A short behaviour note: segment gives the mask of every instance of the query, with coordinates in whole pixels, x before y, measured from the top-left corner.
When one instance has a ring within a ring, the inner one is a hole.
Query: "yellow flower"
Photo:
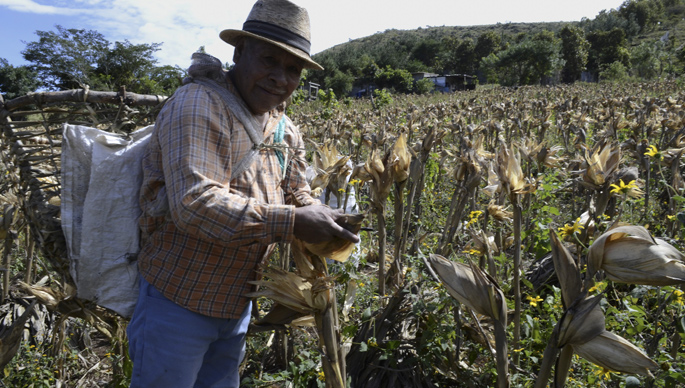
[[[474,224],[478,221],[478,219],[482,213],[482,211],[471,211],[469,215],[469,220],[467,224],[466,225],[467,228]]]
[[[567,236],[572,235],[578,232],[582,229],[584,229],[584,227],[580,224],[581,220],[579,216],[574,223],[575,224],[571,225],[566,224],[562,227],[558,228],[560,237],[564,238]]]
[[[676,215],[667,215],[668,220],[673,221],[677,220],[676,219]]]
[[[659,160],[663,160],[664,156],[663,155],[654,145],[651,145],[646,148],[650,151],[648,151],[643,154]]]
[[[596,292],[594,291],[599,291],[601,292],[606,286],[606,282],[601,282],[597,283],[588,290],[589,293]]]
[[[317,376],[317,378],[321,381],[325,381],[325,375],[323,371],[320,371]]]
[[[627,184],[624,183],[623,180],[619,180],[619,185],[613,184],[609,185],[612,187],[611,193],[613,194],[624,195],[633,198],[638,198],[644,194],[642,190],[636,185],[636,181],[634,179]]]
[[[472,211],[471,213],[470,211],[469,218],[471,218],[471,219],[480,217],[480,216],[482,213],[482,211]]]
[[[537,307],[538,303],[544,300],[541,297],[537,296],[533,297],[529,295],[527,298],[530,302],[530,305],[534,307]]]
[[[596,375],[604,380],[606,380],[610,379],[611,371],[603,367],[596,369],[594,372]]]
[[[479,250],[473,249],[469,249],[471,250],[466,250],[462,252],[465,253],[473,255],[481,255],[481,252]]]
[[[676,289],[675,291],[674,289],[675,303],[676,303],[682,306],[685,305],[685,292]]]

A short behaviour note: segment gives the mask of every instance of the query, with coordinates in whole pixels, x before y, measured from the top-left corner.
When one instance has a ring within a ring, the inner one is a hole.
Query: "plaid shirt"
[[[253,145],[242,124],[228,111],[218,94],[196,84],[189,84],[182,87],[169,99],[157,118],[154,134],[143,161],[144,176],[140,199],[143,215],[140,220],[142,245],[138,260],[139,270],[146,280],[172,301],[190,310],[213,317],[238,318],[250,299],[244,295],[255,288],[247,282],[257,278],[256,269],[277,242],[289,242],[293,240],[294,202],[305,205],[319,202],[309,197],[310,189],[305,179],[304,143],[298,130],[288,118],[283,141],[290,147],[284,180],[274,149],[262,149],[247,170],[231,181],[231,165],[239,162]],[[264,144],[270,144],[279,121],[284,113],[282,106],[270,113],[265,129]],[[156,216],[155,207],[168,196],[169,211],[166,216]],[[238,94],[226,76],[226,86],[233,94]]]

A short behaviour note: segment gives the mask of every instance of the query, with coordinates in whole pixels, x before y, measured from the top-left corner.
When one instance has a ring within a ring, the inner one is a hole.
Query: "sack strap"
[[[231,180],[241,174],[249,168],[262,146],[263,142],[263,130],[260,129],[261,125],[247,107],[245,103],[215,81],[209,78],[201,77],[192,77],[192,82],[211,89],[219,95],[227,110],[231,111],[237,120],[242,123],[248,136],[254,145],[241,160],[232,165]]]

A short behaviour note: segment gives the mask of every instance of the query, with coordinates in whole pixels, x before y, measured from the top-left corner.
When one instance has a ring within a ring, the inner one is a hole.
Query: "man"
[[[131,387],[238,387],[239,381],[238,368],[244,354],[245,337],[251,312],[251,302],[245,295],[253,289],[248,282],[256,278],[256,269],[276,242],[288,242],[296,238],[311,242],[323,242],[338,236],[357,243],[359,238],[336,223],[341,213],[322,205],[310,197],[305,178],[304,144],[298,131],[284,115],[284,103],[298,85],[302,68],[322,68],[309,57],[309,20],[306,10],[286,0],[258,0],[241,30],[223,30],[219,37],[235,46],[233,69],[227,73],[211,61],[198,60],[188,71],[196,80],[181,87],[167,103],[157,118],[154,134],[143,162],[144,177],[140,201],[143,212],[141,223],[142,245],[138,260],[141,277],[139,301],[128,328],[130,344],[129,352],[134,364]],[[220,86],[219,92],[201,81],[208,78]],[[281,139],[280,158],[273,144],[275,138]],[[232,178],[232,172],[244,165],[244,170]],[[254,137],[262,140],[263,146],[255,147]]]

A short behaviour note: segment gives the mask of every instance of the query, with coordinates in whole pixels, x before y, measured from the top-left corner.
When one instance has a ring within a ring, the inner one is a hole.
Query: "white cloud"
[[[14,11],[31,13],[42,14],[67,15],[73,15],[81,13],[82,11],[78,9],[74,9],[66,7],[39,4],[31,0],[0,0],[0,6],[5,6]]]
[[[226,28],[240,28],[252,5],[251,2],[237,5],[225,1],[209,0],[190,2],[186,0],[123,0],[107,3],[91,0],[86,0],[90,9],[88,18],[82,18],[83,22],[102,33],[111,41],[129,40],[133,43],[163,43],[162,48],[157,54],[160,64],[187,67],[190,61],[190,55],[201,46],[205,46],[207,51],[225,61],[231,62],[232,48],[218,38],[219,31]]]

